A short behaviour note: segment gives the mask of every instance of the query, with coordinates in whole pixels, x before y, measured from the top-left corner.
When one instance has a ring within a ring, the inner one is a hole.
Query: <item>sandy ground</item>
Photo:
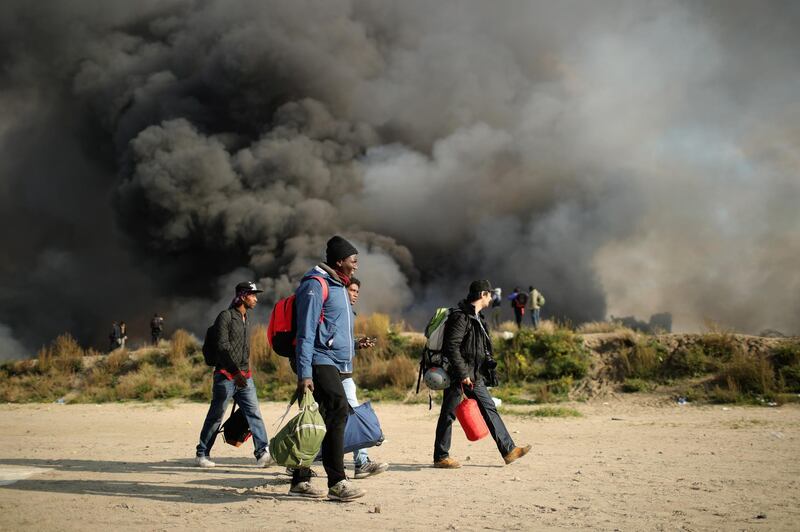
[[[118,530],[122,529],[329,530],[525,530],[558,529],[641,530],[800,530],[800,406],[769,408],[676,405],[640,397],[573,404],[583,418],[530,418],[506,413],[505,420],[517,443],[533,443],[533,453],[512,465],[505,467],[491,439],[469,443],[456,423],[452,455],[465,463],[460,470],[434,470],[430,466],[436,411],[428,412],[427,405],[377,404],[388,442],[371,451],[372,458],[392,463],[389,473],[357,481],[369,494],[349,504],[287,498],[288,479],[281,467],[255,468],[251,443],[237,449],[218,441],[213,454],[219,466],[211,471],[193,467],[194,444],[206,409],[202,404],[0,405],[0,530]],[[266,402],[261,406],[271,434],[284,405]],[[324,477],[314,480],[323,487]]]

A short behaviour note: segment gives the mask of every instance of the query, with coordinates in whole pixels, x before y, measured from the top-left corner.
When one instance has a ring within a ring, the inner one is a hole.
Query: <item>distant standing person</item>
[[[517,287],[515,287],[513,293],[509,296],[509,300],[511,300],[511,306],[514,311],[515,319],[518,329],[521,329],[522,320],[528,301],[528,294]]]
[[[257,294],[263,292],[252,282],[242,282],[235,287],[235,297],[229,308],[219,314],[214,325],[216,344],[217,363],[214,369],[211,403],[201,430],[196,452],[195,462],[197,466],[205,468],[215,467],[215,463],[210,460],[210,452],[218,433],[229,399],[233,399],[243,411],[251,430],[255,450],[256,466],[267,467],[272,463],[268,448],[267,432],[261,415],[255,387],[249,365],[249,340],[247,331],[248,311],[253,309],[257,303]]]
[[[125,322],[121,321],[119,325],[120,334],[119,345],[123,350],[126,346],[127,336],[127,327]]]
[[[161,338],[163,331],[164,318],[157,313],[155,313],[150,323],[152,344],[157,345]]]
[[[460,463],[449,456],[452,428],[456,408],[462,399],[462,393],[478,402],[479,409],[506,464],[511,463],[529,452],[531,446],[517,447],[499,415],[484,380],[496,364],[492,356],[492,345],[481,312],[491,304],[491,283],[486,280],[477,280],[470,284],[467,296],[449,316],[445,325],[442,353],[450,362],[451,386],[444,390],[439,420],[437,424],[433,458],[435,468],[453,469],[461,467]]]
[[[502,289],[499,287],[495,287],[492,292],[491,317],[492,324],[492,328],[496,330],[500,328],[500,318],[502,299]]]
[[[119,347],[120,347],[121,330],[118,322],[114,321],[112,324],[112,329],[109,335],[110,346],[109,347],[109,352],[113,351]]]
[[[531,318],[534,328],[538,329],[540,321],[540,314],[541,308],[545,303],[545,299],[539,291],[532,286],[529,286],[529,302],[531,314]]]
[[[360,479],[379,474],[386,471],[389,467],[388,463],[371,462],[366,449],[358,449],[353,452],[355,469],[354,478]],[[357,388],[353,378],[353,372],[342,372],[340,375],[342,379],[342,383],[349,404],[352,408],[356,408],[360,404],[357,397]],[[361,283],[357,278],[351,277],[347,288],[350,298],[351,305],[355,305],[359,298]],[[359,338],[356,342],[355,346],[356,350],[373,347],[375,344],[373,339],[369,338]]]

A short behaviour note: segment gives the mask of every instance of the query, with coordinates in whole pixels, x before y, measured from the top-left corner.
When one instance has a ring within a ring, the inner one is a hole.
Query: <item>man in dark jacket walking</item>
[[[256,466],[266,467],[272,463],[269,453],[267,434],[260,411],[257,395],[249,364],[249,340],[247,330],[247,312],[257,305],[257,293],[263,292],[252,282],[238,283],[235,289],[235,297],[229,308],[219,314],[214,325],[215,330],[217,361],[213,377],[212,400],[200,434],[200,438],[196,450],[196,466],[207,468],[216,466],[209,457],[230,398],[242,409],[251,430],[255,450]]]
[[[485,383],[486,376],[492,373],[496,364],[492,356],[492,345],[481,311],[492,304],[492,287],[488,280],[479,280],[470,283],[468,295],[449,316],[445,325],[442,353],[450,363],[451,386],[444,390],[441,410],[437,425],[434,449],[434,468],[461,468],[460,463],[449,456],[453,420],[455,419],[455,410],[461,399],[462,390],[465,395],[477,401],[480,411],[505,462],[509,464],[528,453],[532,446],[516,447],[499,414]]]

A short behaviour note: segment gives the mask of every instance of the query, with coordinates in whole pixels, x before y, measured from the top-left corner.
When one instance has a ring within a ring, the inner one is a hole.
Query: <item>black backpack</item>
[[[529,300],[529,295],[525,292],[519,292],[516,297],[515,299],[515,303],[518,308],[525,308]]]
[[[218,361],[217,350],[218,336],[218,332],[216,322],[207,328],[203,343],[202,350],[205,362],[208,366],[215,367]]]

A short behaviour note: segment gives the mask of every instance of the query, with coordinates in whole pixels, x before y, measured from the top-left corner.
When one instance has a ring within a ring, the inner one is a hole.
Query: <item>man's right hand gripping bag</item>
[[[279,465],[290,467],[310,467],[320,450],[326,431],[325,424],[311,391],[307,390],[299,403],[300,413],[291,419],[270,441],[269,448],[270,454]],[[293,398],[286,413],[294,402]]]

